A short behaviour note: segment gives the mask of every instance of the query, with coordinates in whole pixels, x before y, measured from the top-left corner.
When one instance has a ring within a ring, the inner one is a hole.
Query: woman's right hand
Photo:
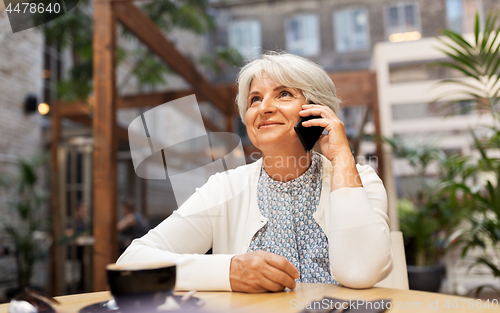
[[[295,280],[300,277],[298,270],[285,258],[279,255],[263,251],[256,251],[234,256],[231,260],[230,271],[230,282],[232,291],[252,293],[266,292],[270,291],[275,292],[282,291],[286,287],[293,289],[297,286]]]

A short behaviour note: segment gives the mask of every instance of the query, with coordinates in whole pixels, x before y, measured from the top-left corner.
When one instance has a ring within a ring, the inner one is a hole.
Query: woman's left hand
[[[311,115],[316,116],[320,116],[322,118],[312,119],[303,123],[303,126],[307,127],[314,126],[319,126],[324,127],[328,131],[328,135],[322,135],[318,141],[321,150],[324,156],[328,158],[332,163],[336,157],[343,156],[352,156],[347,138],[345,132],[345,128],[343,123],[329,107],[321,105],[309,104],[302,105],[303,110],[299,112],[299,116],[306,117]]]

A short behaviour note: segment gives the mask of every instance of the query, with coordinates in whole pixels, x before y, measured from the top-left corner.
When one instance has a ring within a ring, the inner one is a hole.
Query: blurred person
[[[79,243],[79,239],[83,239],[83,237],[88,236],[87,217],[87,204],[82,201],[78,205],[74,213],[74,217],[67,222],[65,232],[65,240],[67,240],[73,243],[68,246],[67,254],[68,260],[72,260],[76,261],[76,265],[78,272],[79,279],[75,282],[74,292],[84,292],[84,279],[83,279],[85,271],[84,265],[85,247]]]
[[[87,206],[85,202],[80,202],[75,212],[74,216],[71,220],[67,222],[65,232],[65,237],[78,237],[84,234],[86,230],[86,222]]]
[[[343,124],[336,115],[340,103],[333,83],[323,68],[307,59],[286,53],[270,52],[251,62],[241,69],[238,79],[237,105],[251,142],[262,152],[262,158],[253,163],[211,176],[178,210],[143,237],[135,240],[119,258],[118,263],[141,262],[173,262],[177,264],[176,290],[222,290],[244,292],[274,292],[296,287],[296,282],[313,283],[339,283],[350,288],[369,288],[387,276],[392,270],[392,250],[390,242],[386,192],[381,180],[370,166],[357,165],[350,149]],[[304,127],[317,126],[325,127],[328,133],[321,136],[318,142],[322,154],[314,151],[306,152],[294,130],[299,117],[321,116],[302,123]],[[212,247],[214,255],[203,255]],[[234,197],[232,190],[244,189]]]
[[[140,212],[136,212],[135,207],[134,201],[131,199],[126,199],[122,204],[123,216],[117,224],[117,228],[119,235],[119,241],[120,253],[123,253],[128,246],[129,246],[133,239],[138,238],[146,234],[149,228],[147,222]]]

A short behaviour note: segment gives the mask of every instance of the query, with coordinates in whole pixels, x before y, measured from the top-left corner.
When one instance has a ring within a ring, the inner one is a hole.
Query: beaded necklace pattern
[[[311,283],[337,283],[331,276],[329,264],[328,242],[326,236],[314,219],[313,215],[319,204],[321,189],[323,165],[323,160],[317,152],[313,152],[311,165],[305,173],[293,180],[286,182],[274,181],[262,167],[257,190],[258,203],[259,209],[263,216],[268,219],[267,223],[255,234],[250,245],[248,252],[261,250],[281,255],[291,262],[299,271],[300,277],[296,282]]]

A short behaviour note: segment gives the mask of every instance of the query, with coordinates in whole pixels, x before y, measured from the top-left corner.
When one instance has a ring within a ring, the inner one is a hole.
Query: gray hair
[[[242,68],[238,76],[238,93],[236,100],[241,119],[245,124],[245,117],[248,107],[248,96],[251,84],[255,77],[262,81],[262,72],[265,72],[274,82],[279,83],[285,86],[300,89],[308,103],[313,103],[330,107],[335,113],[339,109],[340,101],[336,95],[336,90],[332,81],[324,69],[317,64],[305,58],[287,53],[277,52],[268,52],[257,59],[249,63]]]

